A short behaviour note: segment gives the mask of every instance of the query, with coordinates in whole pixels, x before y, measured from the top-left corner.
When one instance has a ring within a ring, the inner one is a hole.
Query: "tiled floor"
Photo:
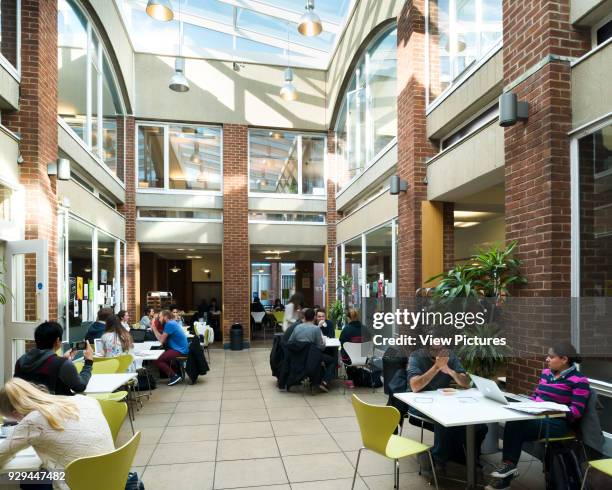
[[[142,432],[142,440],[134,464],[147,489],[197,490],[240,488],[318,490],[350,488],[354,465],[361,442],[350,399],[351,390],[344,395],[341,386],[326,394],[294,393],[281,392],[277,389],[269,368],[269,349],[260,348],[237,352],[212,350],[212,370],[195,385],[181,384],[171,387],[161,384],[136,417],[135,427]],[[393,463],[372,453],[363,452],[356,489],[393,489]],[[413,458],[401,460],[400,488],[405,489],[432,489],[418,474],[418,466]],[[544,488],[540,463],[521,463],[522,473],[513,488],[534,490]],[[358,389],[359,396],[367,402],[385,404],[386,397],[380,388],[375,395],[368,389]],[[132,434],[126,422],[119,436],[119,443],[126,441]],[[418,438],[417,428],[406,427],[404,436]],[[455,488],[445,482],[439,486],[446,489]],[[426,432],[426,442],[431,444],[431,435]],[[497,461],[499,456],[495,455],[490,460]]]

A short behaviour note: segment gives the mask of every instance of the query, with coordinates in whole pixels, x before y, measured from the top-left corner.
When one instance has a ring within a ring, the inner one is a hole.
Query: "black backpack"
[[[545,463],[546,467],[546,490],[580,490],[584,474],[583,469],[586,463],[584,459],[584,453],[578,441],[567,441],[569,442],[554,443],[549,445],[547,450]]]

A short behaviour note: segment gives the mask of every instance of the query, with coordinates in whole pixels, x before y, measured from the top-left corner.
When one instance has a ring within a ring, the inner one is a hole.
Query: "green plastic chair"
[[[581,489],[582,490],[586,487],[585,486],[589,470],[593,468],[607,475],[608,476],[612,477],[612,458],[608,458],[610,459],[606,459],[591,461],[589,462],[582,482]]]
[[[132,355],[130,354],[123,354],[119,356],[118,356],[112,359],[117,359],[119,362],[119,366],[117,372],[118,373],[123,373],[127,372],[127,371],[132,364],[134,359]]]
[[[395,461],[395,483],[394,488],[399,488],[399,459],[427,452],[428,454],[434,478],[435,487],[438,489],[437,477],[429,446],[413,440],[393,434],[400,421],[400,412],[393,406],[378,406],[365,403],[353,393],[352,402],[360,429],[363,445],[359,450],[353,478],[352,488],[354,488],[361,452],[365,448]]]
[[[120,430],[127,415],[128,411],[127,403],[120,401],[115,401],[106,399],[98,399],[103,413],[107,421],[114,441],[115,443]]]
[[[116,358],[107,358],[109,359],[102,360],[94,363],[92,367],[92,374],[115,374],[119,372],[118,370],[120,365],[120,361]]]
[[[339,339],[342,332],[342,329],[335,329],[335,338],[338,339]]]
[[[80,458],[67,465],[65,469],[65,481],[71,490],[124,490],[129,472],[133,462],[141,437],[140,430],[123,446],[109,453],[96,456]]]

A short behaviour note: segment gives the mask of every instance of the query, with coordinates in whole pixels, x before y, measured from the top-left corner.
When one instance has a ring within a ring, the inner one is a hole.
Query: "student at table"
[[[30,446],[36,451],[47,471],[63,471],[68,464],[77,459],[111,452],[115,449],[111,433],[107,422],[96,399],[80,395],[69,397],[51,395],[22,379],[12,378],[0,390],[0,414],[4,417],[18,422],[11,434],[5,439],[0,439],[0,467],[22,450]],[[52,488],[69,489],[64,481],[56,481]]]
[[[132,337],[128,331],[123,327],[118,316],[113,315],[107,319],[105,333],[101,336],[104,357],[110,358],[133,352],[133,342]],[[132,365],[129,370],[129,371],[134,373],[135,369]]]
[[[285,308],[280,299],[281,298],[276,298],[276,299],[273,306],[273,311],[280,312],[284,311],[285,309]]]
[[[36,347],[21,356],[16,362],[14,376],[38,384],[44,385],[52,393],[60,395],[71,395],[75,392],[79,393],[85,390],[92,373],[93,357],[94,352],[88,341],[86,344],[86,348],[83,352],[84,356],[84,366],[79,374],[72,360],[76,351],[70,350],[60,357],[55,353],[61,349],[62,343],[63,328],[56,322],[45,322],[37,326],[34,333]]]
[[[315,311],[309,308],[304,311],[304,321],[294,328],[290,338],[288,342],[308,342],[316,345],[321,351],[325,351],[326,345],[319,327],[313,323],[315,316]],[[325,371],[319,389],[324,392],[329,392],[329,383],[334,377],[336,362],[336,358],[322,352],[322,361],[325,367]]]
[[[118,317],[122,326],[125,330],[129,332],[130,331],[129,320],[129,313],[125,310],[119,310],[119,311],[116,316]]]
[[[342,346],[345,342],[358,343],[362,343],[369,340],[369,335],[366,328],[359,319],[359,312],[353,308],[348,308],[347,316],[349,323],[342,329],[339,340]],[[350,364],[350,359],[347,353],[342,348],[341,353],[342,361],[346,364]]]
[[[174,321],[178,323],[182,328],[183,325],[183,321],[182,314],[181,310],[180,312],[177,305],[172,305],[170,308]]]
[[[407,369],[407,377],[409,386],[412,392],[429,391],[444,388],[448,388],[453,381],[462,388],[469,388],[470,380],[455,353],[443,347],[435,346],[421,348],[413,352],[409,357]],[[461,463],[466,462],[463,448],[465,444],[466,431],[464,426],[452,427],[446,427],[434,422],[434,445],[431,452],[436,466],[436,472],[444,473],[446,464],[451,459]],[[487,425],[481,424],[476,426],[476,445],[477,451],[476,458],[479,458],[479,449],[487,433]],[[428,476],[431,471],[428,458],[422,460],[423,475]],[[409,412],[422,416],[417,410],[410,408]]]
[[[104,332],[106,327],[106,321],[113,313],[113,309],[106,307],[102,307],[98,312],[97,316],[97,320],[91,324],[85,336],[85,340],[89,341],[91,344],[96,339],[100,338]]]
[[[181,376],[174,371],[171,365],[172,361],[178,356],[187,355],[188,351],[188,344],[186,335],[181,327],[175,320],[171,311],[163,310],[160,316],[161,323],[163,327],[163,333],[159,333],[157,329],[152,329],[158,341],[162,344],[166,346],[166,351],[153,363],[170,378],[168,384],[170,386],[177,384],[182,380]]]
[[[217,302],[217,300],[214,296],[210,301],[208,308],[208,322],[213,329],[215,333],[215,337],[220,336],[220,321],[221,309]]]
[[[155,311],[154,308],[150,307],[146,308],[143,315],[140,320],[140,325],[144,328],[150,328],[155,315]]]
[[[322,334],[329,338],[335,338],[335,328],[334,323],[330,320],[326,318],[326,310],[322,308],[318,308],[316,311],[316,323],[322,331]]]
[[[590,393],[588,379],[578,369],[576,364],[582,362],[580,357],[571,343],[563,341],[555,344],[550,348],[546,359],[547,367],[541,373],[539,382],[532,396],[535,401],[542,402],[554,402],[568,406],[570,410],[564,418],[544,418],[521,421],[507,422],[504,428],[502,466],[490,475],[498,480],[484,488],[491,490],[509,489],[513,478],[517,472],[517,466],[524,442],[537,440],[546,437],[562,437],[568,434],[573,424],[579,421],[584,414]]]
[[[283,325],[282,326],[283,332],[287,330],[290,326],[300,319],[302,313],[300,313],[304,306],[304,298],[301,292],[295,292],[291,297],[288,303],[285,308],[284,313]]]
[[[253,299],[253,301],[250,306],[250,311],[253,312],[265,312],[265,308],[264,307],[260,300],[259,296],[255,295]]]

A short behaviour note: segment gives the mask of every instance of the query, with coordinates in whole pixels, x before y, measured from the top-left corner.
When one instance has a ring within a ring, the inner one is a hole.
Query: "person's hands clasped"
[[[93,361],[94,356],[94,352],[91,345],[90,345],[89,341],[86,341],[86,349],[82,352],[84,352],[84,359]]]
[[[448,364],[449,358],[447,354],[443,355],[436,356],[435,361],[435,367],[441,371],[444,372],[445,369],[449,369]]]

